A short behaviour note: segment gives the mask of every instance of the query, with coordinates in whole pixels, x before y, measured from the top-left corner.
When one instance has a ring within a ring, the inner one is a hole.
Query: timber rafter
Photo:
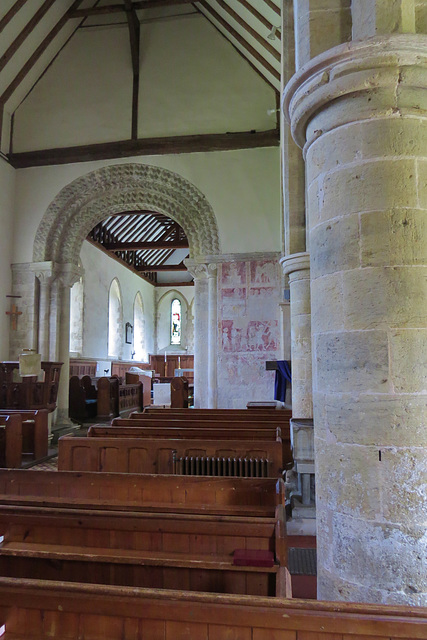
[[[188,271],[182,261],[182,251],[178,254],[179,258],[174,264],[174,254],[176,250],[189,249],[189,243],[183,230],[178,223],[165,215],[152,211],[139,212],[133,211],[114,215],[96,225],[89,234],[88,240],[146,280],[157,286],[157,272],[161,273]]]
[[[22,168],[109,159],[149,155],[171,155],[183,153],[219,151],[279,146],[279,132],[276,128],[272,130],[257,132],[257,131],[165,137],[155,138],[141,138],[137,140],[127,140],[123,141],[53,149],[9,154],[10,163],[15,168]]]

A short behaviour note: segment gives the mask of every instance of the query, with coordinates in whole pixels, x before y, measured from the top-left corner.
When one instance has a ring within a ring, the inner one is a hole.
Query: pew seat
[[[286,529],[283,506],[277,506],[274,518],[223,516],[204,514],[126,513],[106,510],[102,511],[30,507],[0,506],[0,526],[5,539],[0,545],[0,575],[19,578],[35,578],[42,574],[45,579],[162,588],[176,588],[256,595],[286,595],[288,587]],[[242,547],[248,550],[258,550],[274,552],[275,563],[268,567],[235,564],[233,560],[234,551]]]

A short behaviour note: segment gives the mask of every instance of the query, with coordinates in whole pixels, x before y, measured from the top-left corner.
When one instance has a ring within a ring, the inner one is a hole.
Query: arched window
[[[121,295],[118,281],[115,277],[111,284],[109,294],[109,312],[108,335],[108,356],[115,357],[121,357],[122,353],[123,335],[123,319]]]
[[[135,296],[134,307],[134,350],[135,354],[134,356],[136,361],[147,361],[147,355],[145,343],[145,325],[143,308],[142,297],[139,291]]]
[[[182,318],[181,303],[179,299],[175,298],[172,300],[171,307],[171,344],[180,345],[181,343],[181,332]]]

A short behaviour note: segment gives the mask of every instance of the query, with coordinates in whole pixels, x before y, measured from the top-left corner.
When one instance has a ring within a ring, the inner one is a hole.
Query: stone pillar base
[[[80,425],[74,423],[69,419],[68,414],[68,408],[66,411],[59,409],[57,411],[56,423],[52,426],[51,439],[52,444],[55,445],[57,444],[59,437],[66,435],[75,435],[80,428]]]

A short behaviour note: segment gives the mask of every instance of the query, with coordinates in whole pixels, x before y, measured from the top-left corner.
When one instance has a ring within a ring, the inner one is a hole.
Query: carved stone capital
[[[189,259],[185,259],[184,263],[192,277],[195,279],[200,278],[198,279],[217,278],[217,273],[218,267],[217,263],[213,263],[199,262]]]
[[[383,117],[418,116],[427,110],[427,36],[420,34],[395,34],[380,36],[361,41],[353,41],[333,48],[315,57],[295,74],[284,90],[282,103],[284,113],[291,125],[292,134],[297,144],[306,150],[316,139],[328,132],[351,122]]]
[[[36,277],[39,281],[41,286],[45,285],[45,286],[49,285],[56,276],[56,272],[58,265],[50,261],[31,263],[31,269]]]
[[[297,280],[310,279],[310,258],[309,254],[305,252],[302,252],[283,257],[279,261],[282,267],[284,275],[288,275],[290,283],[292,283]]]
[[[71,288],[75,283],[79,281],[83,274],[82,268],[74,264],[69,263],[59,265],[56,274],[55,280],[64,287]]]

